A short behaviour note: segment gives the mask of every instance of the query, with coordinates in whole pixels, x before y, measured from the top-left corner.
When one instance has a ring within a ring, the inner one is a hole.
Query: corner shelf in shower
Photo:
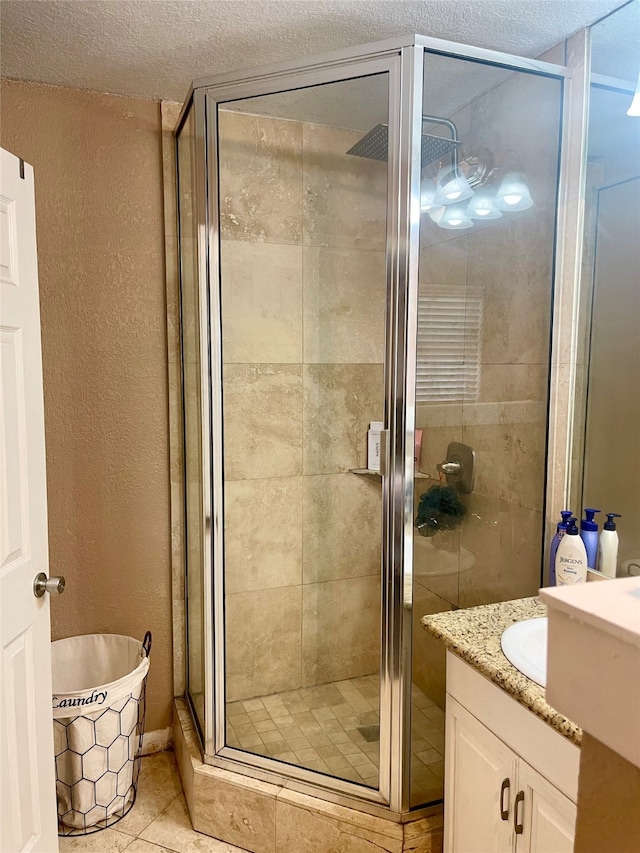
[[[381,477],[380,471],[366,468],[353,468],[349,469],[349,473],[360,475],[365,475]],[[430,475],[422,472],[416,471],[414,474],[414,479],[432,479]]]

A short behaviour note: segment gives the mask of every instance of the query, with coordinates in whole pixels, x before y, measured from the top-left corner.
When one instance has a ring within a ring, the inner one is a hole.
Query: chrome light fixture
[[[491,150],[485,148],[476,154],[470,154],[460,161],[457,147],[451,153],[451,161],[444,166],[440,161],[436,180],[423,173],[420,188],[420,210],[428,213],[431,220],[440,227],[450,230],[461,230],[472,227],[475,221],[500,219],[505,212],[525,211],[534,205],[529,188],[527,178],[521,168],[517,152],[509,150],[501,157],[502,162],[498,165]],[[496,185],[498,174],[502,179]]]
[[[530,193],[527,180],[523,172],[512,171],[505,174],[499,188],[494,202],[494,206],[501,211],[520,211],[528,209],[534,205]]]

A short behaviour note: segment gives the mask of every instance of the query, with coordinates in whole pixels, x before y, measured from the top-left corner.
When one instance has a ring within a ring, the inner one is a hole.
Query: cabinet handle
[[[505,810],[504,803],[504,798],[505,792],[509,791],[510,787],[510,782],[509,778],[505,778],[502,782],[501,788],[500,799],[500,816],[503,821],[508,821],[509,817],[509,805]]]
[[[520,803],[524,803],[524,798],[525,796],[524,791],[520,790],[517,794],[515,798],[514,813],[514,824],[516,836],[522,834],[524,829],[523,822],[518,820],[518,808]]]

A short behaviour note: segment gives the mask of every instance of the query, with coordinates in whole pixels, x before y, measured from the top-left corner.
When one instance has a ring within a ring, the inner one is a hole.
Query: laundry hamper
[[[112,634],[89,634],[52,642],[53,716],[59,835],[84,835],[99,831],[113,825],[128,813],[135,801],[144,728],[146,684],[152,638],[148,631],[142,643],[130,637]]]

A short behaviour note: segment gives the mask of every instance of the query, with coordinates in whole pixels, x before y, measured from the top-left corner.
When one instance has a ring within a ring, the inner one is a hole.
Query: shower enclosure
[[[541,582],[552,291],[564,67],[417,36],[195,82],[177,130],[184,428],[188,697],[207,763],[395,819],[442,799],[444,654],[419,626],[423,614],[535,594]],[[366,456],[369,423],[382,422],[379,471]],[[466,489],[460,489],[459,446],[465,446]]]

